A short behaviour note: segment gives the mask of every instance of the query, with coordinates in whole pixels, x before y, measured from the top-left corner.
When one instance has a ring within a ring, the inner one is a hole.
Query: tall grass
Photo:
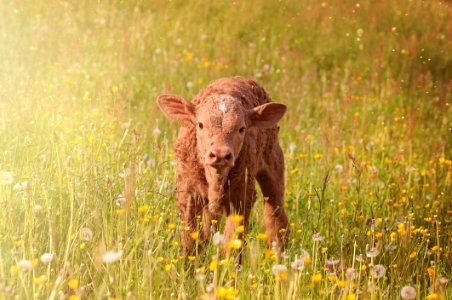
[[[451,177],[452,171],[451,104],[451,4],[437,1],[373,1],[286,1],[118,1],[0,1],[0,263],[0,299],[148,299],[231,298],[254,299],[398,299],[404,286],[413,286],[417,299],[446,299],[451,296]],[[286,154],[286,202],[291,225],[291,243],[285,254],[266,246],[260,199],[255,207],[245,244],[230,258],[222,257],[217,245],[210,243],[202,253],[185,258],[179,247],[179,233],[185,228],[180,222],[173,192],[174,154],[171,147],[177,132],[177,124],[166,122],[153,101],[159,92],[170,91],[190,99],[201,88],[216,78],[233,75],[255,77],[275,100],[286,103],[290,110],[281,123],[280,140]],[[241,251],[243,266],[236,266],[234,257]]]

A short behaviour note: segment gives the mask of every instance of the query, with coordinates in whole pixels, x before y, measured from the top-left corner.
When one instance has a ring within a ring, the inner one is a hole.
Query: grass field
[[[452,83],[452,11],[449,2],[435,1],[271,1],[24,1],[0,1],[0,299],[429,299],[452,299],[452,253],[452,110],[451,105]],[[180,222],[173,191],[174,157],[172,147],[179,125],[166,121],[154,102],[157,95],[167,90],[190,99],[198,90],[216,78],[234,75],[254,77],[275,100],[289,105],[288,113],[281,122],[280,141],[286,157],[286,200],[292,236],[286,253],[267,248],[262,220],[262,195],[255,206],[245,242],[230,258],[223,257],[214,242],[209,244],[204,252],[185,257],[179,248],[179,232],[185,228]],[[242,267],[234,263],[238,252],[244,253]]]

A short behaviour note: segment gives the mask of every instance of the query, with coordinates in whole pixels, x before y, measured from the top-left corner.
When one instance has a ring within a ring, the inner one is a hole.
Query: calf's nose
[[[215,167],[218,166],[225,166],[227,165],[232,166],[233,162],[233,157],[234,159],[231,149],[228,147],[220,147],[218,148],[214,148],[209,151],[207,156],[206,158],[206,162],[207,164]]]

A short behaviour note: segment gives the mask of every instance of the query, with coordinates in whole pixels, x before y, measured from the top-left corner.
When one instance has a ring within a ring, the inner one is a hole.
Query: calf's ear
[[[249,111],[248,116],[249,126],[254,127],[267,128],[275,126],[285,113],[287,109],[287,106],[283,104],[274,102],[270,102],[256,107]]]
[[[181,97],[175,95],[167,94],[162,94],[157,97],[157,102],[160,108],[167,118],[174,120],[181,121],[186,121],[186,120],[190,121],[194,118],[195,114],[195,106]]]

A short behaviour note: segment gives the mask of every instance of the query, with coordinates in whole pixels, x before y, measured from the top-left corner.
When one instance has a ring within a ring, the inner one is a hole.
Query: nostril
[[[213,158],[212,159],[216,157],[216,155],[212,152],[209,153],[209,158]]]
[[[227,161],[230,161],[232,158],[232,154],[228,154],[223,158]]]

